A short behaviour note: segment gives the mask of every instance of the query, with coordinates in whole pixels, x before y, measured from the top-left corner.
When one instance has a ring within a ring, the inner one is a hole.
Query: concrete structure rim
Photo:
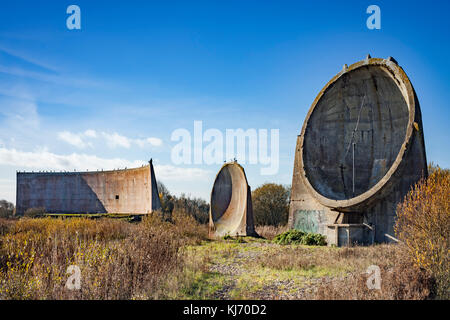
[[[335,210],[350,211],[354,208],[368,202],[378,194],[383,189],[390,186],[392,180],[391,178],[398,170],[413,136],[413,130],[415,118],[416,104],[414,90],[409,79],[403,69],[397,63],[394,59],[370,58],[366,58],[347,67],[347,65],[325,85],[316,97],[309,110],[302,126],[300,137],[300,150],[299,154],[300,160],[300,178],[311,194],[318,202],[325,206]],[[318,103],[329,87],[343,75],[357,69],[366,66],[380,66],[386,68],[390,75],[395,81],[408,107],[409,116],[408,123],[404,140],[397,156],[392,165],[382,179],[380,179],[372,188],[357,196],[349,199],[339,200],[330,199],[317,192],[309,181],[306,172],[303,160],[303,150],[305,133],[308,126],[309,120]]]

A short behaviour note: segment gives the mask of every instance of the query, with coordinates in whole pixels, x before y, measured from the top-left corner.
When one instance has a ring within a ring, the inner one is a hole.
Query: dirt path
[[[194,294],[197,299],[241,299],[270,300],[281,299],[286,300],[341,299],[345,297],[349,299],[365,297],[373,298],[382,297],[377,293],[369,290],[366,285],[367,268],[372,265],[380,266],[384,270],[388,271],[396,266],[398,255],[398,246],[385,244],[372,246],[338,247],[324,246],[282,245],[263,239],[245,238],[210,241],[191,247],[192,257],[197,266],[201,265],[201,272],[196,274],[196,278]]]
[[[291,278],[289,278],[289,272],[266,270],[255,265],[255,261],[269,251],[278,246],[270,243],[244,243],[234,247],[224,260],[219,249],[216,255],[213,254],[210,261],[209,270],[212,273],[219,274],[223,279],[223,284],[220,289],[214,292],[213,298],[218,299],[296,299],[311,299],[317,288],[323,281],[327,281],[327,277],[318,277],[320,278],[301,276],[293,273]],[[229,248],[224,244],[224,251]],[[280,273],[279,277],[276,276]]]

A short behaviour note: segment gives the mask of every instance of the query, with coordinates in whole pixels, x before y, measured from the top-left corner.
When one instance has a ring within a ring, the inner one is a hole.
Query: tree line
[[[285,186],[280,184],[270,183],[265,183],[252,192],[252,200],[255,225],[269,225],[278,226],[287,224],[289,211],[290,191],[290,186]],[[179,197],[172,195],[163,183],[159,181],[157,183],[163,214],[169,219],[174,210],[180,210],[192,216],[200,223],[208,223],[209,219],[209,211],[210,205],[204,200],[200,198],[191,198],[182,193]]]
[[[265,183],[252,192],[252,200],[255,225],[271,225],[275,226],[286,225],[288,218],[290,195],[290,187],[278,184],[270,183]],[[170,219],[174,210],[183,212],[195,218],[195,220],[202,224],[209,223],[209,214],[210,204],[203,199],[195,197],[191,197],[184,194],[177,196],[173,195],[161,181],[157,181],[157,185],[162,208],[162,214],[166,219]],[[6,200],[0,200],[0,217],[6,218],[13,217],[15,212],[14,204]]]
[[[14,204],[6,200],[0,200],[0,218],[8,218],[12,217],[15,213],[15,208]]]

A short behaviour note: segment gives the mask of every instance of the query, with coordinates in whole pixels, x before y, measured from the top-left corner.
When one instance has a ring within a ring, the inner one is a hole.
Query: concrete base
[[[374,236],[373,229],[371,226],[364,224],[331,224],[327,226],[327,239],[334,239],[333,244],[337,246],[367,245],[374,243]]]

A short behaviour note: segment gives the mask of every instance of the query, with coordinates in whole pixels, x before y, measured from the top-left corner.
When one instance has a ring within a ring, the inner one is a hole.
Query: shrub
[[[325,236],[320,234],[308,233],[298,230],[293,229],[285,232],[276,236],[273,240],[274,243],[281,244],[294,244],[313,245],[317,245],[321,246],[326,245]]]
[[[191,216],[198,222],[202,224],[205,224],[209,222],[209,204],[204,200],[200,198],[191,198],[182,193],[180,197],[173,197],[174,206],[174,210],[183,211],[187,214]]]
[[[176,211],[183,212],[193,217],[198,223],[204,224],[209,221],[209,204],[204,200],[200,198],[192,198],[183,194],[178,197],[170,194],[169,190],[165,186],[162,182],[158,181],[157,183],[162,209],[162,214],[170,221],[172,214],[172,212]]]
[[[307,245],[315,245],[322,246],[326,245],[326,237],[320,234],[308,233],[303,237],[302,242],[302,244]]]
[[[192,215],[181,209],[174,209],[173,216],[173,220],[174,232],[181,237],[182,237],[190,244],[198,244],[202,241],[208,239],[208,230],[207,225],[201,223]]]
[[[197,243],[207,238],[207,228],[197,223],[193,217],[181,212],[174,212],[172,222],[164,222],[157,214],[144,217],[141,223],[136,224],[119,220],[103,218],[98,219],[78,218],[59,219],[53,218],[9,220],[0,219],[0,300],[5,299],[157,299],[168,295],[176,297],[178,288],[172,282],[177,279],[184,279],[186,266],[182,250],[185,245]],[[74,264],[80,267],[82,277],[80,290],[68,290],[64,287],[68,277],[66,271],[68,266]]]
[[[271,183],[266,183],[256,189],[252,193],[252,200],[255,225],[271,225],[273,226],[286,225],[288,218],[290,188],[282,185]]]
[[[298,230],[290,230],[276,236],[273,240],[274,243],[281,244],[300,244],[303,238],[303,237],[306,233],[302,231]]]
[[[385,257],[380,261],[370,261],[371,264],[375,264],[380,267],[381,285],[381,290],[375,289],[369,289],[367,285],[369,274],[365,272],[352,273],[342,278],[338,278],[331,280],[323,279],[312,298],[322,300],[420,300],[433,298],[433,291],[434,281],[426,271],[417,267],[405,253],[405,251],[400,244],[395,250],[395,265],[388,265],[388,261],[393,257]],[[378,247],[369,247],[368,250],[374,249],[378,251]],[[357,249],[365,249],[361,247]]]
[[[14,220],[12,219],[0,218],[0,237],[5,234],[8,233],[14,224]]]
[[[274,226],[258,225],[260,226],[256,226],[256,230],[257,234],[266,239],[271,240],[277,235],[288,230],[288,226],[286,225],[276,227]]]
[[[9,202],[5,200],[0,200],[0,218],[9,218],[13,216],[14,212],[14,207],[13,203]]]
[[[398,205],[397,210],[397,219],[395,227],[395,231],[398,238],[403,241],[416,266],[428,271],[436,280],[438,298],[449,299],[450,281],[449,249],[450,225],[450,171],[441,169],[438,167],[433,169],[428,179],[423,179],[417,183],[415,187],[408,193],[403,202]]]
[[[233,238],[228,234],[227,234],[221,238],[224,240],[232,240]]]
[[[46,212],[45,208],[30,208],[26,210],[24,214],[25,217],[35,218],[41,216],[43,216]]]

